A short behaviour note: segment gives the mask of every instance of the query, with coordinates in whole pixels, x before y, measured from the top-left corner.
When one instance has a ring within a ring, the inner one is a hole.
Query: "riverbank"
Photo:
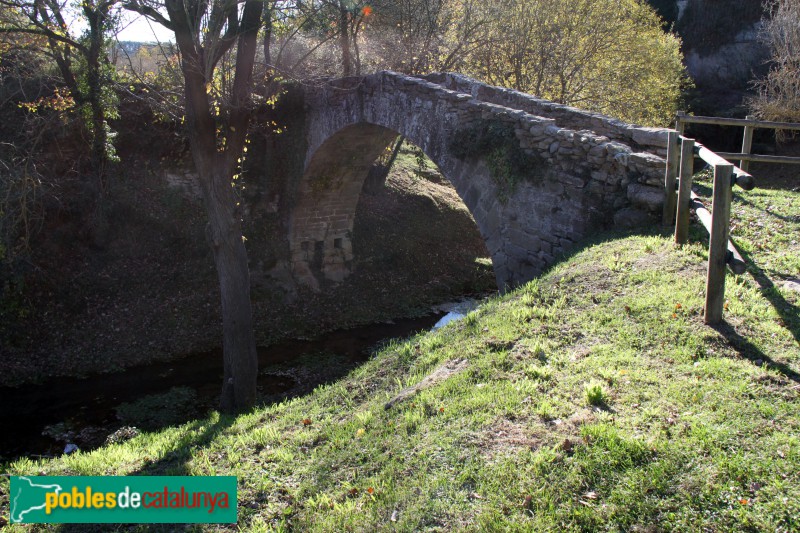
[[[19,460],[2,468],[9,474],[236,475],[239,480],[239,523],[229,529],[308,531],[382,530],[419,531],[524,529],[529,530],[794,530],[800,509],[800,329],[797,293],[792,284],[800,258],[800,248],[793,238],[800,230],[800,191],[762,189],[735,193],[733,234],[752,261],[747,275],[727,278],[725,325],[713,329],[702,323],[706,249],[702,234],[694,229],[691,244],[676,250],[669,235],[603,235],[533,282],[436,331],[385,346],[372,359],[342,379],[288,402],[264,405],[236,418],[214,414],[174,428],[144,433],[124,443],[46,461]],[[8,480],[3,477],[0,500],[7,501]]]
[[[142,159],[143,146],[127,156],[138,161],[120,168],[109,201],[109,227],[102,248],[80,239],[75,223],[66,218],[49,220],[32,250],[34,267],[22,277],[19,299],[8,304],[0,329],[0,387],[40,381],[57,376],[85,376],[216,350],[222,338],[216,275],[204,235],[204,212],[200,200],[165,182],[163,157],[180,159],[180,153],[156,154],[153,160]],[[383,187],[365,188],[358,207],[354,232],[356,259],[353,275],[339,285],[326,287],[322,293],[287,292],[282,281],[270,277],[262,265],[254,228],[250,230],[252,289],[257,343],[263,347],[289,338],[312,338],[326,331],[430,313],[431,305],[496,288],[490,261],[474,221],[450,185],[431,168],[421,173],[413,153],[404,150]]]
[[[0,387],[3,407],[0,411],[0,427],[15,429],[0,433],[0,462],[23,457],[58,457],[69,447],[90,451],[119,436],[135,434],[142,430],[153,431],[180,424],[205,416],[218,406],[221,376],[223,372],[221,349],[204,353],[194,353],[173,361],[149,364],[114,373],[78,378],[55,378],[41,384],[30,384],[20,387]],[[311,340],[289,340],[258,349],[259,369],[257,384],[259,402],[266,404],[283,401],[311,393],[318,386],[338,380],[369,359],[374,350],[390,339],[406,337],[429,329],[443,316],[441,312],[418,318],[405,319],[325,333]]]

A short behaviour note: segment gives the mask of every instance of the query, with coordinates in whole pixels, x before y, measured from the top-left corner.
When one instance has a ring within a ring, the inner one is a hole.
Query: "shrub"
[[[766,20],[762,28],[762,40],[771,50],[771,58],[772,68],[765,78],[759,80],[754,84],[759,94],[750,101],[751,110],[760,118],[766,120],[793,122],[800,122],[800,4],[795,0],[770,0],[767,6],[772,15],[770,19]]]

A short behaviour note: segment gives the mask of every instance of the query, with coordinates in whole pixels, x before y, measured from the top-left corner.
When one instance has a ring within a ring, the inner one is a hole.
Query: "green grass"
[[[54,460],[20,460],[2,467],[7,474],[98,474],[235,475],[239,477],[239,529],[249,531],[598,531],[760,531],[791,531],[800,528],[800,358],[797,336],[797,294],[783,287],[780,276],[797,275],[796,220],[798,193],[761,191],[736,197],[734,233],[744,251],[757,261],[746,276],[727,278],[725,326],[713,329],[702,322],[706,247],[699,241],[677,250],[667,235],[607,236],[554,267],[548,274],[510,294],[492,300],[463,319],[440,330],[389,345],[345,378],[287,403],[262,407],[238,417],[210,416],[179,427],[143,434],[127,442]],[[385,402],[448,362],[466,357],[467,368],[387,410]],[[3,478],[0,493],[7,518],[8,480]],[[768,204],[783,218],[765,216]]]

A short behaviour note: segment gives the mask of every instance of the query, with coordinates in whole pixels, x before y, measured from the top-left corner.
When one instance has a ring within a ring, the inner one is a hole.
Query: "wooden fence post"
[[[733,165],[727,164],[716,164],[714,168],[714,178],[712,212],[712,224],[710,236],[705,308],[704,319],[705,323],[711,325],[718,324],[722,319],[724,303],[725,281],[731,205],[732,193],[732,181]]]
[[[687,114],[683,111],[678,111],[676,114],[676,123],[675,128],[681,136],[684,135],[685,129],[685,123],[680,119]]]
[[[670,131],[668,134],[668,140],[666,166],[665,181],[665,197],[662,221],[663,226],[670,226],[673,222],[676,211],[677,194],[676,189],[676,180],[678,172],[678,166],[680,158],[680,139],[678,131]]]
[[[691,192],[694,158],[694,139],[688,139],[681,136],[681,148],[680,169],[679,186],[677,202],[677,210],[675,230],[675,240],[676,244],[685,244],[688,240],[689,213],[691,198]]]
[[[754,128],[755,127],[751,125],[744,126],[744,131],[742,149],[742,154],[746,154],[748,155],[751,153]],[[745,172],[749,172],[749,161],[745,160],[740,160],[739,164],[739,168]],[[754,120],[757,118],[752,115],[747,115],[746,120]]]

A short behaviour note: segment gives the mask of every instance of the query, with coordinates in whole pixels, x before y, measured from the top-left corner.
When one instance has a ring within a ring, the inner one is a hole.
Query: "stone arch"
[[[320,277],[328,281],[340,282],[350,274],[353,260],[352,234],[357,204],[366,178],[373,164],[390,143],[401,134],[421,148],[453,186],[472,215],[496,266],[495,252],[499,250],[499,207],[493,193],[481,194],[480,182],[484,182],[484,189],[492,185],[484,164],[465,165],[441,154],[440,150],[426,149],[430,135],[421,138],[412,131],[399,132],[392,128],[364,121],[345,126],[332,134],[310,153],[307,159],[306,168],[297,190],[297,201],[290,217],[289,242],[293,277],[300,283],[315,290],[320,288]],[[504,285],[495,268],[498,286]]]
[[[298,283],[318,288],[320,278],[338,282],[349,274],[353,253],[350,238],[357,200],[371,164],[395,134],[401,134],[422,149],[454,187],[475,220],[492,259],[497,284],[501,290],[532,279],[589,234],[615,223],[615,216],[637,204],[657,213],[660,208],[645,197],[662,195],[666,130],[640,127],[504,89],[488,86],[458,75],[442,74],[419,78],[382,71],[369,76],[345,78],[304,86],[303,134],[305,138],[305,163],[291,183],[288,238],[293,276]],[[488,148],[480,143],[461,142],[473,133],[491,130],[503,132],[495,140],[502,144]],[[507,155],[498,157],[492,150],[500,150]]]

